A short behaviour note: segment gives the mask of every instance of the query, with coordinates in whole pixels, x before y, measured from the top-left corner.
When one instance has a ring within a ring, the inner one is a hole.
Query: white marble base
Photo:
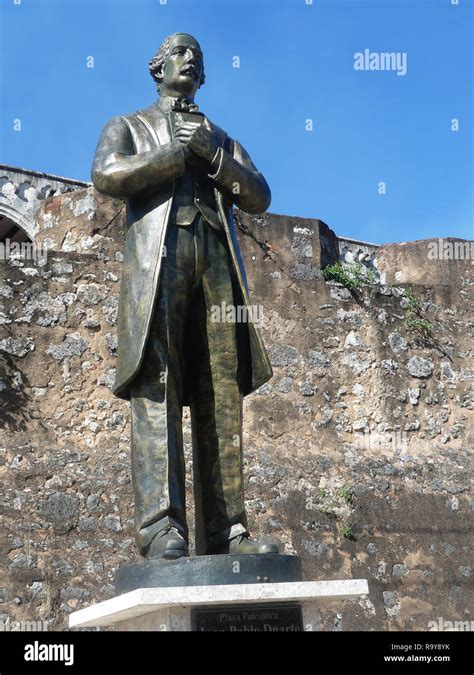
[[[157,588],[138,589],[72,613],[69,618],[69,628],[113,626],[118,630],[141,631],[191,631],[191,607],[202,607],[261,604],[295,602],[301,605],[305,630],[317,630],[318,622],[318,608],[323,600],[352,598],[368,594],[368,584],[366,579],[353,580],[275,583]]]

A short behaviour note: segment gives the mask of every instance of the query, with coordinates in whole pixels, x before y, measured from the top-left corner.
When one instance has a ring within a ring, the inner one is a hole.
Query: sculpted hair
[[[155,55],[149,63],[149,71],[157,86],[158,91],[160,90],[160,86],[163,78],[162,75],[162,69],[165,65],[170,53],[170,44],[172,39],[177,35],[187,35],[189,34],[175,33],[165,38],[163,42]],[[204,64],[203,65],[203,70],[200,83],[201,87],[205,82]]]

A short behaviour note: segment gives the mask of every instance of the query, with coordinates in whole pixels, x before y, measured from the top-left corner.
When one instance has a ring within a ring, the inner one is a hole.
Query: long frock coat
[[[171,137],[169,114],[163,112],[156,103],[145,109],[131,114],[113,117],[103,129],[97,147],[92,170],[93,183],[97,190],[110,196],[127,200],[127,231],[118,312],[118,354],[114,392],[117,396],[127,399],[130,395],[130,385],[140,369],[151,324],[160,276],[161,264],[176,181],[185,169],[184,152],[180,143]],[[262,213],[268,208],[271,198],[270,191],[264,177],[256,168],[244,148],[204,116],[203,122],[218,138],[221,145],[218,170],[211,177],[219,215],[224,227],[233,267],[244,304],[249,306],[248,286],[233,219],[232,208],[233,203],[247,213]],[[247,348],[244,354],[246,375],[242,384],[243,395],[249,394],[272,377],[272,369],[258,327],[249,320]]]

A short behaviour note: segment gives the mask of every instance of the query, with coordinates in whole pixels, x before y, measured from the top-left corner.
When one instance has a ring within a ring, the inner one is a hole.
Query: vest
[[[223,227],[219,217],[212,183],[207,174],[207,163],[203,163],[202,169],[187,166],[183,175],[176,181],[173,202],[170,217],[170,222],[181,226],[188,226],[193,222],[198,211],[215,229],[223,230]],[[178,115],[185,121],[196,121],[201,117],[196,114],[170,112],[170,118],[171,130],[173,139]]]

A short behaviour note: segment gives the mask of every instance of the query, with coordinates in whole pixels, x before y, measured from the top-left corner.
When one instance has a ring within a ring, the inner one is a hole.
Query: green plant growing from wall
[[[352,525],[348,524],[339,524],[338,529],[339,532],[342,537],[352,541],[356,540],[353,532]]]
[[[340,494],[343,499],[346,503],[350,503],[352,500],[354,495],[353,494],[352,488],[346,485],[341,489]]]
[[[354,498],[355,500],[354,488],[350,485],[346,484],[336,487],[319,489],[316,497],[308,496],[306,500],[306,508],[315,509],[329,518],[336,520],[335,526],[339,535],[351,541],[356,541],[353,530],[354,524],[350,524],[349,520],[353,517],[354,511]]]
[[[403,293],[403,297],[407,302],[405,325],[407,329],[419,332],[424,337],[428,337],[434,326],[422,316],[421,309],[415,296],[412,288],[406,288]]]
[[[337,262],[324,268],[323,272],[323,276],[326,281],[332,280],[340,283],[351,291],[359,288],[364,285],[375,285],[377,281],[375,272],[364,265],[360,263],[350,263]]]

